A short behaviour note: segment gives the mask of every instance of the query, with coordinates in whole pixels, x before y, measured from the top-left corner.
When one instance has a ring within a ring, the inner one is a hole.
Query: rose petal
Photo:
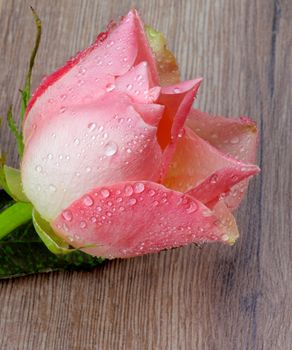
[[[146,40],[139,16],[134,9],[127,16],[123,18],[118,26],[113,26],[110,31],[99,36],[94,44],[80,53],[69,61],[61,68],[44,80],[34,94],[28,105],[24,125],[24,139],[27,140],[34,127],[37,127],[41,119],[46,119],[53,115],[67,106],[86,103],[90,101],[95,100],[102,94],[113,86],[114,82],[114,77],[125,74],[134,64],[138,64],[142,61],[147,61],[153,76],[152,81],[158,80],[154,70],[155,64],[154,58],[152,57],[150,48],[145,45]]]
[[[253,121],[246,117],[234,118],[229,118],[218,116],[212,116],[198,110],[192,109],[187,119],[186,125],[193,130],[199,136],[224,153],[242,161],[254,163],[256,158],[256,148],[258,135],[256,125]]]
[[[133,103],[133,106],[135,109],[141,116],[145,122],[146,123],[153,126],[157,127],[163,115],[164,111],[164,106],[157,104],[143,104]]]
[[[187,120],[187,125],[201,137],[222,152],[244,162],[255,163],[256,157],[256,151],[258,138],[258,134],[256,125],[253,121],[246,117],[234,118],[228,118],[220,116],[215,116],[209,115],[198,110],[192,109]],[[249,180],[245,179],[234,186],[230,189],[230,193],[225,196],[224,201],[230,209],[236,209],[241,201],[248,187]]]
[[[215,241],[234,242],[238,235],[236,225],[230,219],[230,212],[226,221],[226,212],[217,216],[197,200],[187,195],[170,190],[158,184],[149,182],[126,182],[104,187],[97,187],[72,204],[53,221],[52,226],[62,237],[72,245],[79,248],[90,254],[109,258],[118,257],[130,257],[159,251],[188,244],[194,242],[198,243]]]
[[[195,134],[192,130],[186,127],[186,132],[179,140],[164,183],[168,187],[183,192],[187,192],[207,205],[211,202],[217,202],[222,194],[224,194],[230,190],[230,188],[244,179],[253,175],[259,171],[258,167],[252,164],[245,163],[238,161],[233,158],[226,156],[208,143]]]
[[[61,116],[57,115],[39,125],[30,141],[26,146],[22,166],[22,180],[25,193],[42,216],[48,220],[56,217],[58,213],[79,197],[97,185],[110,184],[121,181],[145,179],[154,181],[158,180],[162,153],[156,138],[157,128],[145,123],[142,118],[131,105],[131,101],[128,96],[117,91],[113,91],[102,96],[94,103],[77,107],[68,107]]]
[[[154,86],[151,81],[151,77],[149,73],[149,70],[147,62],[143,62],[136,66],[124,75],[116,79],[115,85],[120,91],[124,92],[130,96],[131,96],[134,101],[138,103],[149,103],[149,89]]]
[[[165,106],[165,111],[162,119],[160,122],[157,135],[159,144],[164,151],[163,158],[163,163],[161,175],[161,178],[164,178],[170,161],[174,153],[179,136],[183,129],[184,124],[193,102],[202,80],[203,79],[197,79],[195,80],[182,82],[173,86],[163,87],[161,94],[157,102]]]

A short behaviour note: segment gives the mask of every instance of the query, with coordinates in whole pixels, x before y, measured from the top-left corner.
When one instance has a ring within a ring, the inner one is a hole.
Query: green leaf
[[[100,258],[96,258],[79,251],[75,251],[70,254],[64,255],[55,255],[49,251],[37,234],[31,220],[29,222],[17,228],[0,241],[0,279],[15,277],[34,273],[61,270],[89,270],[101,264],[105,260]],[[0,210],[11,207],[11,199],[5,192],[0,190]],[[2,232],[0,227],[0,234]]]
[[[33,224],[36,231],[39,236],[43,242],[51,252],[57,255],[61,254],[65,254],[72,253],[72,252],[77,249],[71,249],[68,244],[55,234],[55,233],[48,222],[43,219],[38,212],[34,209],[32,215]]]
[[[19,170],[8,166],[4,165],[4,172],[7,185],[13,199],[17,201],[25,202],[29,202],[29,201],[25,194],[24,195],[21,179],[21,174]]]

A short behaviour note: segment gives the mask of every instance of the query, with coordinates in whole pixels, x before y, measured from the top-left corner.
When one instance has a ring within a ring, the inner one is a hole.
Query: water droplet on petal
[[[149,194],[152,198],[154,196],[156,192],[152,189],[150,191],[149,189]]]
[[[40,173],[42,170],[42,166],[38,165],[35,167],[35,170]]]
[[[56,186],[55,186],[52,184],[49,185],[49,190],[52,192],[56,192],[57,189]]]
[[[65,210],[64,212],[63,210],[62,217],[67,221],[72,221],[73,217],[73,215],[71,211],[69,210]]]
[[[142,193],[144,191],[145,187],[143,183],[136,183],[134,186],[134,192],[137,193]]]
[[[129,196],[131,196],[133,193],[133,187],[131,185],[127,185],[125,188],[125,190],[124,190],[126,195]]]
[[[88,207],[92,206],[94,202],[91,196],[90,195],[86,195],[83,199],[83,204]]]
[[[64,106],[60,108],[60,113],[64,113],[66,110],[66,106],[65,108]]]
[[[93,216],[93,217],[90,218],[90,220],[93,224],[94,223],[97,221],[97,218]]]
[[[104,155],[108,156],[112,156],[117,153],[118,147],[116,143],[112,142],[108,142],[104,147]]]
[[[192,213],[198,210],[198,206],[195,202],[191,202],[189,206],[186,211],[187,211],[188,214]]]
[[[110,191],[107,189],[102,189],[101,192],[102,197],[104,198],[108,198],[110,195]]]
[[[89,123],[88,126],[89,131],[91,132],[95,130],[96,128],[96,124],[94,123]]]
[[[181,92],[180,88],[176,87],[176,89],[175,87],[173,91],[175,92],[173,93],[177,93],[176,94]]]
[[[105,89],[106,89],[107,92],[110,92],[114,90],[115,89],[115,85],[111,83],[109,84],[107,84]]]
[[[74,139],[74,144],[77,145],[81,144],[80,143],[80,140],[77,138]]]
[[[84,229],[85,227],[86,229],[87,225],[85,221],[81,221],[80,224],[80,228]]]
[[[132,199],[129,199],[128,204],[131,206],[135,205],[137,202],[138,201],[134,198],[130,198]]]
[[[215,175],[212,175],[210,179],[210,183],[214,184],[217,183],[218,179],[218,175],[217,174],[213,174]]]

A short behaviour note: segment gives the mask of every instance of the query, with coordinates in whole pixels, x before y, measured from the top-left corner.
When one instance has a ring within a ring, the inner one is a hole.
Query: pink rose
[[[231,119],[211,116],[191,108],[202,79],[180,82],[175,59],[165,46],[165,40],[161,34],[148,27],[145,32],[142,22],[136,11],[132,11],[117,25],[111,25],[107,32],[99,35],[95,43],[70,60],[61,68],[45,79],[35,92],[28,106],[23,127],[25,149],[21,169],[24,192],[42,217],[47,220],[58,235],[73,246],[93,255],[104,257],[129,257],[154,252],[191,243],[218,241],[234,243],[238,236],[237,226],[231,211],[238,206],[248,185],[248,179],[260,170],[254,165],[257,139],[256,125],[249,118]]]

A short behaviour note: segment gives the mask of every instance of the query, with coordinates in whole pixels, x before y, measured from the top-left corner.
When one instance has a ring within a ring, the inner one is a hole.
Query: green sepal
[[[61,239],[60,237],[56,235],[49,223],[41,217],[39,213],[34,209],[33,210],[32,215],[32,219],[34,227],[36,231],[40,238],[46,246],[53,254],[57,255],[64,254],[62,255],[71,253],[77,249],[70,248],[69,244]]]
[[[4,171],[6,183],[11,197],[17,201],[24,202],[29,202],[29,201],[25,194],[24,195],[21,179],[21,174],[19,170],[8,166],[4,165]]]
[[[33,7],[31,7],[31,9],[34,19],[35,23],[36,31],[35,43],[31,54],[29,63],[27,75],[26,76],[24,88],[20,91],[22,97],[21,114],[21,120],[23,121],[28,102],[30,98],[31,92],[31,77],[34,64],[40,43],[42,31],[42,25],[41,21]]]
[[[9,206],[2,211],[0,213],[0,240],[18,227],[26,223],[31,220],[32,214],[32,204],[28,203],[17,202]]]
[[[17,144],[18,153],[20,157],[21,159],[23,154],[24,148],[22,132],[20,132],[18,131],[18,127],[13,117],[12,112],[12,106],[10,106],[7,113],[7,120],[8,126],[10,130],[15,137]]]

